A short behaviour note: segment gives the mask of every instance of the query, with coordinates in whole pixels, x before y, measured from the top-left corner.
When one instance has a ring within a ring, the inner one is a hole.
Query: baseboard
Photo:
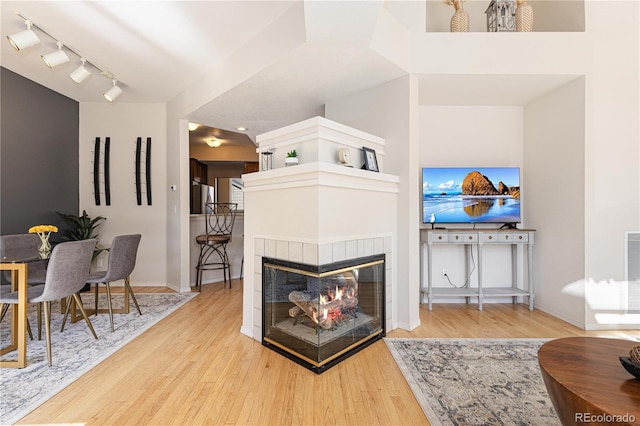
[[[240,332],[246,336],[253,339],[253,334],[252,329],[242,326]]]
[[[580,321],[570,318],[563,314],[553,309],[551,309],[543,305],[536,303],[534,298],[534,308],[550,315],[554,317],[570,324],[583,330],[586,330],[586,325],[584,321]]]

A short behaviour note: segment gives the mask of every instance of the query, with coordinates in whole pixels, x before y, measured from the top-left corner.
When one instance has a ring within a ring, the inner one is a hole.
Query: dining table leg
[[[7,270],[11,271],[11,286],[12,291],[18,291],[18,303],[12,306],[11,335],[11,344],[4,348],[0,349],[0,356],[17,350],[17,360],[4,360],[0,361],[0,368],[24,368],[26,365],[26,334],[27,312],[27,272],[28,268],[26,263],[1,263],[0,270]]]

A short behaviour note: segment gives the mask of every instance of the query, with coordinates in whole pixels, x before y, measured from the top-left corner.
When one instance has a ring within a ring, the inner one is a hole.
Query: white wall
[[[585,125],[585,78],[579,78],[565,86],[533,101],[525,107],[524,173],[526,180],[522,191],[527,197],[527,220],[538,232],[534,248],[534,279],[537,287],[535,301],[538,308],[577,326],[584,327],[584,290],[582,282],[585,265],[585,230],[584,226],[585,190],[585,145],[584,141]]]
[[[385,172],[399,176],[400,180],[398,202],[398,250],[395,256],[393,269],[397,272],[397,283],[394,308],[398,327],[409,330],[419,326],[420,269],[418,248],[419,244],[418,181],[417,142],[416,137],[412,134],[411,121],[413,110],[417,105],[417,91],[414,78],[407,76],[359,93],[332,100],[325,105],[326,117],[385,139]]]
[[[142,234],[136,265],[131,277],[131,286],[163,286],[167,285],[166,256],[167,241],[166,228],[167,183],[166,167],[167,163],[166,148],[166,110],[164,104],[80,103],[79,151],[80,211],[86,210],[90,217],[103,216],[107,218],[99,229],[99,245],[108,246],[115,235],[137,233]],[[96,137],[105,138],[110,136],[111,205],[106,207],[104,194],[101,194],[101,206],[96,206],[93,191],[93,159],[94,141]],[[147,205],[146,195],[143,194],[142,205],[138,206],[135,187],[135,154],[137,137],[152,138],[151,163],[152,205]]]
[[[619,292],[615,289],[624,279],[624,234],[626,230],[640,230],[640,131],[638,118],[640,114],[640,68],[639,63],[640,41],[640,3],[636,1],[591,1],[586,3],[588,39],[590,49],[589,66],[586,82],[585,190],[585,277],[586,329],[614,328],[620,325],[640,329],[640,317],[619,316]]]

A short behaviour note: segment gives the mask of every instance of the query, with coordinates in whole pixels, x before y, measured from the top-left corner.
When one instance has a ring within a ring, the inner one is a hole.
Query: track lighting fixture
[[[41,56],[42,59],[49,68],[53,68],[57,66],[65,63],[69,61],[69,57],[62,48],[64,43],[57,41],[58,50]]]
[[[117,86],[117,80],[113,78],[112,82],[113,86],[106,92],[105,91],[104,96],[108,101],[112,102],[118,97],[119,97],[122,92],[121,88]]]
[[[39,38],[31,28],[32,24],[30,20],[26,19],[25,22],[27,29],[23,31],[7,36],[8,40],[14,48],[15,50],[19,51],[26,48],[34,46],[40,42]]]
[[[71,52],[81,60],[82,64],[68,75],[72,80],[79,84],[83,82],[92,75],[91,68],[95,68],[100,75],[112,80],[113,86],[103,95],[107,100],[111,102],[121,95],[122,89],[116,85],[117,81],[113,73],[98,66],[93,62],[88,60],[84,55],[80,55],[77,51],[62,42],[40,26],[29,19],[18,11],[14,12],[24,20],[27,29],[23,31],[7,36],[8,40],[14,48],[18,51],[34,46],[41,42],[38,36],[32,29],[32,27],[55,41],[58,48],[56,51],[42,55],[41,57],[45,64],[50,68],[69,62],[69,57],[66,52]]]
[[[72,80],[79,84],[86,80],[89,76],[90,78],[91,73],[86,67],[86,62],[85,58],[81,58],[81,60],[82,64],[72,72],[69,75]]]

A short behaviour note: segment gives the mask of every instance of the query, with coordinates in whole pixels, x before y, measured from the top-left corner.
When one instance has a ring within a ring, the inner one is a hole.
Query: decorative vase
[[[459,7],[452,16],[450,24],[450,32],[469,32],[469,17],[467,12],[463,9],[462,2]]]
[[[531,32],[533,29],[533,10],[532,6],[526,3],[526,0],[519,0],[516,10],[516,32]]]
[[[289,166],[296,165],[300,162],[299,161],[297,157],[286,157],[285,160],[285,166]]]
[[[48,233],[38,233],[38,237],[39,236],[41,240],[41,244],[39,248],[38,249],[39,254],[44,257],[49,255],[51,251],[51,245],[49,241],[49,238],[50,234]]]

